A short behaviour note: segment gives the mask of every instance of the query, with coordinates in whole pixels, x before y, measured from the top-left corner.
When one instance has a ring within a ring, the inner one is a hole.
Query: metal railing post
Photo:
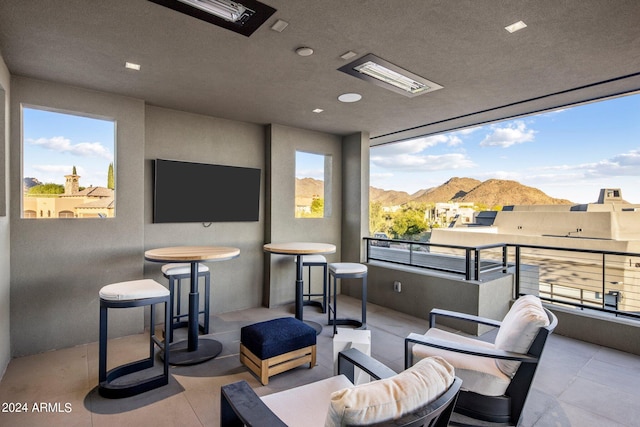
[[[503,271],[505,274],[508,270],[508,246],[505,244],[502,249],[502,261]]]
[[[480,251],[476,248],[474,251],[474,257],[475,255],[474,264],[474,280],[478,281],[480,276]]]
[[[520,292],[520,285],[521,273],[520,269],[521,265],[521,248],[518,244],[515,247],[515,287],[514,285],[515,291],[515,299],[519,298]]]
[[[412,265],[413,265],[413,244],[409,244],[409,264]]]
[[[603,310],[606,310],[606,303],[605,299],[606,291],[606,271],[605,260],[606,254],[602,252],[602,306]]]
[[[367,238],[365,238],[366,246],[366,251],[365,249],[366,257],[366,262],[369,263],[370,259],[370,240]]]

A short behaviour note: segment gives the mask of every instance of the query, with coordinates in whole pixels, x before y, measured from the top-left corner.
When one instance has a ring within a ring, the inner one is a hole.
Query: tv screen
[[[260,169],[157,159],[154,165],[154,223],[205,222],[225,222],[258,221],[260,192]]]

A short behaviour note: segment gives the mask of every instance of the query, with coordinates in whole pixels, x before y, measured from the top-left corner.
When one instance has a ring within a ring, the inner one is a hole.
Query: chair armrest
[[[263,426],[286,427],[286,424],[269,409],[246,381],[241,381],[221,387],[220,427],[241,426]],[[345,374],[353,383],[354,379],[354,367],[360,368],[375,379],[383,379],[396,375],[396,372],[374,359],[356,349],[350,349],[339,353],[338,359],[339,369],[339,374]]]
[[[262,401],[245,380],[226,385],[221,387],[220,427],[241,426],[263,426],[286,427],[286,424],[275,415]]]
[[[412,365],[412,354],[409,347],[412,344],[419,344],[435,348],[476,356],[489,358],[515,361],[527,363],[538,363],[539,358],[531,356],[527,354],[513,352],[509,352],[497,349],[493,349],[482,347],[475,347],[449,341],[437,339],[418,334],[412,333],[405,338],[405,369]]]
[[[501,322],[491,319],[474,315],[457,312],[453,311],[438,309],[431,310],[429,319],[430,321],[430,328],[435,327],[436,323],[436,316],[440,316],[444,317],[453,318],[476,323],[497,327],[501,327]]]
[[[388,378],[396,375],[396,372],[389,368],[385,365],[369,356],[354,348],[339,352],[338,354],[338,374],[344,374],[353,384],[354,380],[354,367],[360,368],[376,380]]]

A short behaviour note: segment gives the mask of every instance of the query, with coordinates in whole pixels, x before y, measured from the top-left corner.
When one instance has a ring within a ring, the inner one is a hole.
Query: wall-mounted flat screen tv
[[[170,160],[156,159],[154,163],[154,180],[153,223],[212,222],[235,222],[258,221],[259,215],[260,187],[261,169]]]

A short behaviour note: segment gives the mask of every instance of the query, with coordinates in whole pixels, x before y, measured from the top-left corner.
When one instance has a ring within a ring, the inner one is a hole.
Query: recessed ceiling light
[[[289,24],[289,23],[283,20],[279,19],[269,28],[277,32],[282,32]]]
[[[311,56],[314,52],[315,51],[311,48],[307,47],[300,47],[296,49],[296,53],[300,56],[306,57],[307,56]]]
[[[508,32],[513,33],[527,27],[527,26],[523,21],[519,21],[506,27],[505,28]]]
[[[125,62],[125,67],[129,69],[136,70],[140,70],[141,67],[140,64],[133,63],[129,62]]]
[[[409,97],[413,97],[425,93],[434,91],[442,88],[442,86],[435,83],[384,60],[372,54],[368,54],[361,58],[339,68],[339,70],[348,74]]]
[[[361,95],[357,93],[347,93],[340,95],[338,98],[339,101],[346,103],[350,103],[359,101],[362,99],[362,95]]]
[[[320,113],[324,111],[323,109],[317,108],[311,111],[315,113]]]
[[[356,53],[352,51],[348,51],[341,55],[340,57],[345,60],[350,59],[356,56],[357,55]]]

